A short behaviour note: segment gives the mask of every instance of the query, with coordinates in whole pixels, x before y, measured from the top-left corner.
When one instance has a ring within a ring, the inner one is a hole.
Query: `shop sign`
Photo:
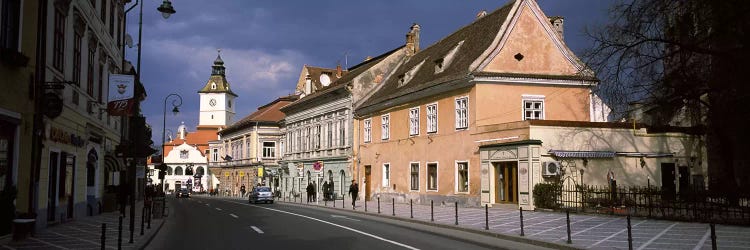
[[[75,134],[67,132],[59,128],[54,127],[50,127],[49,140],[56,142],[65,144],[69,144],[78,147],[83,147],[86,141],[81,137]]]
[[[133,114],[133,106],[137,100],[134,97],[135,80],[133,75],[111,74],[109,76],[109,88],[108,99],[109,101],[107,107],[108,113],[112,116],[129,116]]]

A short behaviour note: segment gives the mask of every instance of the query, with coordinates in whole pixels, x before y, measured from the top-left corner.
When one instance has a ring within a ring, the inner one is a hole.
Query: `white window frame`
[[[382,186],[385,187],[389,187],[390,183],[390,179],[392,172],[391,166],[389,162],[385,163],[383,163],[382,168]]]
[[[523,94],[522,96],[521,107],[521,120],[545,120],[545,96],[543,95],[537,95]],[[539,118],[540,119],[527,119],[526,114],[526,102],[541,102],[541,114]]]
[[[409,190],[412,191],[420,191],[421,187],[421,183],[420,178],[421,180],[421,165],[419,161],[413,161],[409,163]],[[417,166],[417,188],[415,189],[414,190],[411,184],[411,177],[412,179],[411,173],[412,175],[412,169],[411,171],[412,164],[416,164]]]
[[[276,157],[276,142],[274,141],[262,141],[261,144],[263,149],[262,152],[262,158],[267,159],[271,159]],[[273,143],[273,145],[272,147],[268,147],[264,144],[268,142],[269,143]],[[269,156],[267,155],[267,151],[270,152],[271,156]]]
[[[426,187],[426,191],[429,192],[438,192],[439,190],[439,163],[437,162],[426,162],[425,167],[425,171],[426,183],[425,181]],[[431,164],[435,164],[436,168],[435,183],[435,189],[430,189],[429,183],[429,165]]]
[[[471,184],[470,178],[470,174],[469,169],[470,171],[470,165],[468,160],[457,160],[454,165],[455,167],[454,176],[455,174],[455,193],[460,194],[466,194],[470,193],[470,182]],[[465,163],[467,168],[467,190],[465,191],[460,191],[458,187],[459,187],[459,171],[458,167],[460,163]]]
[[[420,124],[419,119],[420,119],[419,115],[420,111],[420,107],[417,107],[409,109],[409,135],[412,136],[418,136],[420,131]]]
[[[386,114],[381,116],[381,140],[389,140],[390,136],[390,114]]]
[[[218,162],[218,148],[213,148],[212,151],[212,158],[213,162]]]
[[[455,130],[464,130],[468,129],[469,125],[469,97],[467,96],[460,96],[462,97],[457,97],[454,99],[455,111]],[[459,101],[461,100],[465,100],[465,118],[460,117],[459,106]]]
[[[367,143],[371,142],[372,138],[372,133],[371,135],[372,127],[372,119],[370,118],[363,120],[364,140],[364,142]]]
[[[437,133],[438,129],[438,103],[434,103],[426,105],[426,116],[427,124],[426,131],[428,134],[433,133]],[[434,106],[434,112],[431,116],[430,112],[430,108]],[[433,118],[431,121],[431,117]]]

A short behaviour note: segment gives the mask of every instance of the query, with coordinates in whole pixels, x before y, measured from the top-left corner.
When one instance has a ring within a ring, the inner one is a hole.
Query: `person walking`
[[[312,183],[308,183],[307,188],[306,186],[307,202],[309,203],[311,201],[312,193]]]
[[[318,187],[315,181],[313,181],[312,186],[312,202],[317,202],[318,198],[317,200],[317,193]]]
[[[348,191],[352,198],[352,207],[355,207],[355,202],[358,196],[358,194],[359,190],[358,185],[355,181],[356,180],[351,180],[352,183],[349,188],[349,191]]]

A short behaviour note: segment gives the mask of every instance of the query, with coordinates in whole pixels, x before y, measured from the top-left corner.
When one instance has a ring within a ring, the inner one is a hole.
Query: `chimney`
[[[336,77],[339,78],[342,76],[342,68],[340,64],[341,63],[338,63],[336,69]]]
[[[561,40],[565,37],[563,37],[564,17],[560,16],[552,16],[554,17],[549,17],[549,20],[552,25],[552,26],[556,31],[558,36]]]
[[[481,10],[481,11],[477,13],[475,20],[477,20],[487,15],[487,11],[485,10]]]
[[[419,35],[421,27],[417,24],[415,23],[410,27],[410,31],[406,34],[406,38],[407,56],[410,56],[415,54],[419,52]]]
[[[310,74],[307,74],[305,78],[305,89],[304,91],[306,95],[308,95],[312,92],[311,79]]]

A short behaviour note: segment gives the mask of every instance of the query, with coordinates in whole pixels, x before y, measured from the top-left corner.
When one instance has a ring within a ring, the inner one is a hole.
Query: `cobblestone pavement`
[[[106,249],[117,249],[118,229],[118,212],[104,213],[100,215],[77,218],[75,220],[36,230],[35,235],[24,240],[20,241],[10,241],[6,243],[0,243],[0,249],[94,249],[101,249],[101,240],[102,224],[106,222]],[[151,228],[148,230],[148,225],[144,223],[144,235],[140,235],[141,225],[141,212],[142,202],[136,205],[135,227],[133,243],[129,243],[130,230],[128,217],[123,218],[122,243],[122,249],[140,249],[158,229],[162,222],[159,218],[151,221]],[[129,210],[126,210],[126,216],[129,215]]]
[[[633,217],[631,221],[633,249],[711,249],[712,243],[709,224],[703,223],[681,222]],[[576,248],[607,249],[628,249],[627,219],[623,216],[614,216],[570,213],[571,245]],[[515,236],[520,236],[520,214],[516,208],[508,207],[488,208],[488,219],[485,223],[485,208],[458,207],[458,226],[463,228]],[[527,238],[562,244],[567,244],[567,231],[566,214],[559,212],[545,212],[523,211],[524,234]],[[443,225],[455,226],[456,220],[455,206],[451,204],[435,204],[432,213],[429,205],[413,205],[411,212],[409,203],[399,203],[393,204],[389,201],[380,201],[380,216],[395,216],[404,219],[411,219]],[[719,249],[750,249],[750,227],[716,225],[717,245]],[[378,214],[377,200],[367,201],[367,214]],[[344,201],[336,200],[336,209],[352,209],[350,200]],[[356,211],[365,212],[365,202],[360,200],[356,204]],[[321,202],[309,205],[333,208],[333,202]],[[280,202],[300,203],[300,201],[281,199]]]

